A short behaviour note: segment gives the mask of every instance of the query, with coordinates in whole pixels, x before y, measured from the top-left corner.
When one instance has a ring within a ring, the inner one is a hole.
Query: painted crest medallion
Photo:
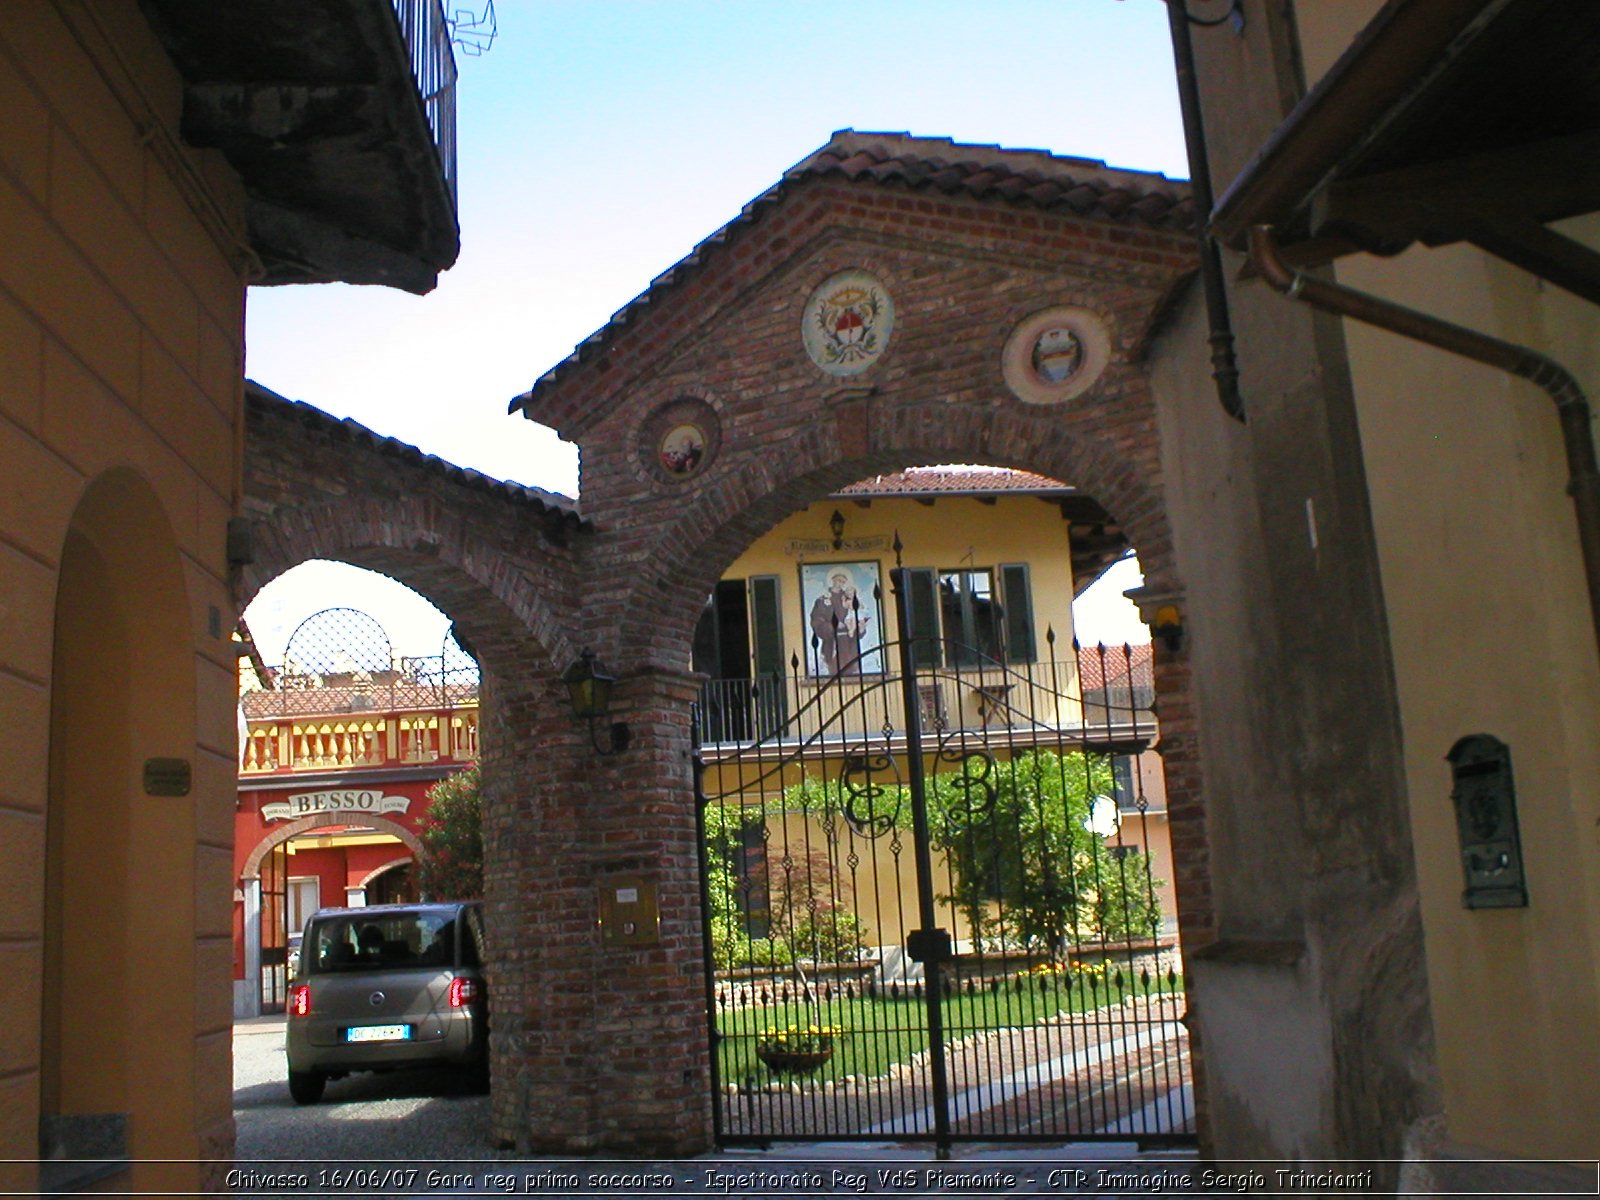
[[[1001,355],[1002,374],[1013,395],[1026,403],[1041,405],[1059,404],[1077,398],[1096,384],[1111,360],[1111,333],[1104,319],[1097,313],[1079,306],[1061,305],[1033,313],[1016,325],[1008,337]]]
[[[868,369],[881,357],[887,347],[894,326],[894,305],[889,293],[878,278],[865,270],[851,269],[833,275],[812,293],[804,308],[801,338],[812,361],[825,373],[835,376],[852,376]]]

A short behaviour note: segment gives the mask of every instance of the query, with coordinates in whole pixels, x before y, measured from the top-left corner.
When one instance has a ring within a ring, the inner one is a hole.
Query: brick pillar
[[[623,753],[605,758],[592,749],[588,727],[573,720],[557,675],[528,681],[525,692],[496,698],[484,745],[486,899],[491,919],[493,1022],[492,1137],[497,1144],[537,1153],[680,1155],[705,1151],[711,1142],[695,817],[689,759],[689,705],[697,694],[697,679],[683,672],[631,676],[620,685],[616,716],[630,725],[631,743]],[[602,887],[619,875],[637,877],[656,887],[661,916],[659,941],[639,946],[604,946],[597,922]]]
[[[1175,653],[1156,645],[1153,666],[1160,734],[1157,748],[1161,756],[1166,789],[1176,902],[1189,1009],[1185,1023],[1189,1033],[1190,1064],[1194,1095],[1196,1130],[1202,1154],[1211,1153],[1211,1116],[1199,1022],[1194,1011],[1193,971],[1189,963],[1193,954],[1216,940],[1216,921],[1210,874],[1209,844],[1189,662],[1186,650]]]

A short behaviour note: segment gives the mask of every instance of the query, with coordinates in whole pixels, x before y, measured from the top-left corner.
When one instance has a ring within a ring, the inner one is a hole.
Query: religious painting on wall
[[[885,671],[879,563],[872,561],[834,563],[809,563],[799,566],[802,607],[807,616],[808,669],[813,675],[827,677],[839,674],[877,674]]]

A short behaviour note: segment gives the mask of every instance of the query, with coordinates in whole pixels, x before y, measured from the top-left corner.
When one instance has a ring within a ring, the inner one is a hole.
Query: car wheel
[[[288,1073],[289,1090],[292,1098],[298,1105],[314,1104],[322,1097],[327,1080],[326,1074],[318,1071],[296,1071],[291,1069]]]

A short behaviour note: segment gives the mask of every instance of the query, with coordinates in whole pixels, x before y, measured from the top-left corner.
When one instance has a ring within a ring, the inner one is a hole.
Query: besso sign
[[[286,800],[265,805],[261,809],[262,818],[267,821],[290,820],[321,813],[335,812],[356,815],[384,815],[407,812],[411,801],[408,797],[387,795],[380,790],[343,789],[296,794],[289,796]]]

